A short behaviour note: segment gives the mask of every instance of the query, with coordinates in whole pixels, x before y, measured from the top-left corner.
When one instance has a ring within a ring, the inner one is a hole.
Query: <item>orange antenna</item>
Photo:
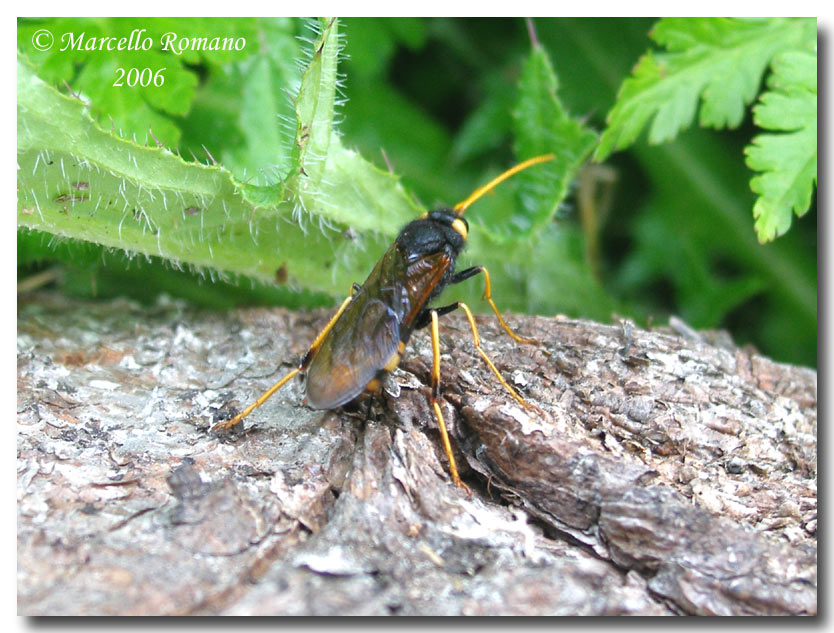
[[[462,216],[468,207],[499,184],[523,170],[533,165],[549,161],[555,158],[554,153],[537,156],[526,160],[518,164],[504,172],[485,185],[475,190],[469,197],[455,205],[454,209],[459,216]]]

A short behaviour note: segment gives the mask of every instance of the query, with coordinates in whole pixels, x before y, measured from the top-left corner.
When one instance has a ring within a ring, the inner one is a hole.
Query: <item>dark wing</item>
[[[407,295],[406,305],[408,309],[404,313],[402,321],[408,329],[413,325],[414,321],[436,291],[443,290],[438,288],[452,261],[445,251],[421,256],[408,264],[405,272],[404,285]]]
[[[331,409],[347,403],[360,394],[396,351],[399,343],[399,321],[395,312],[378,299],[370,297],[369,293],[360,291],[322,342],[307,371],[307,382],[306,386],[307,404],[314,409]]]
[[[424,256],[408,264],[395,244],[385,254],[318,348],[307,370],[306,399],[309,406],[315,409],[332,409],[347,403],[363,392],[368,383],[385,367],[396,352],[400,341],[408,338],[415,318],[428,300],[450,264],[450,258],[442,253]]]

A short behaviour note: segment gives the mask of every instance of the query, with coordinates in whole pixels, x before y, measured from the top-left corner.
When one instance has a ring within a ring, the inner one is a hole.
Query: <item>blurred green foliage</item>
[[[750,105],[758,95],[763,76],[768,69],[767,88],[754,110],[756,126],[780,134],[760,134],[745,151],[749,168],[764,173],[752,179],[751,187],[759,196],[753,209],[759,241],[771,241],[788,230],[794,214],[801,216],[807,212],[816,181],[817,161],[817,125],[816,20],[812,18],[770,18],[760,19],[708,18],[663,18],[651,30],[652,39],[667,50],[662,52],[651,49],[643,56],[621,88],[596,152],[597,160],[604,160],[614,148],[621,149],[633,143],[646,125],[650,144],[674,139],[680,130],[690,126],[698,111],[700,126],[717,128],[738,127]]]
[[[481,254],[495,277],[494,295],[500,307],[546,314],[558,312],[608,321],[616,314],[659,324],[675,313],[696,328],[728,328],[738,343],[751,343],[777,360],[817,365],[816,200],[805,217],[772,244],[759,245],[753,227],[754,194],[742,151],[755,134],[749,108],[735,131],[689,129],[664,145],[650,146],[638,139],[603,165],[586,169],[554,216],[528,216],[532,233],[519,223],[502,224],[501,207],[524,204],[507,189],[487,198],[466,215],[473,224],[483,221],[484,234],[474,239],[470,251]],[[542,52],[537,59],[527,22],[519,19],[354,19],[341,21],[345,47],[339,69],[343,77],[336,118],[342,146],[354,149],[381,169],[392,169],[424,207],[456,203],[499,171],[511,165],[531,141],[524,129],[552,103],[583,119],[585,125],[602,133],[622,84],[651,43],[648,34],[657,21],[646,19],[537,19],[531,24]],[[280,181],[292,167],[292,139],[296,124],[286,86],[298,85],[306,44],[296,36],[309,36],[300,20],[204,20],[202,30],[244,33],[259,45],[238,56],[205,54],[144,60],[174,70],[169,79],[177,89],[163,98],[141,92],[113,94],[100,86],[111,69],[96,68],[103,56],[40,54],[28,44],[35,29],[46,27],[109,34],[116,26],[104,20],[19,20],[18,45],[45,81],[61,88],[65,82],[90,102],[100,123],[131,131],[142,141],[147,130],[185,157],[211,155],[241,180],[267,185]],[[180,271],[154,257],[131,258],[94,245],[55,239],[38,232],[18,233],[18,279],[52,268],[67,292],[103,297],[126,293],[149,302],[161,291],[216,308],[247,303],[279,303],[295,307],[321,305],[333,300],[328,295],[232,277],[218,282],[204,271]],[[156,32],[181,31],[184,20],[125,19],[128,26]],[[536,92],[546,96],[536,115],[519,108],[519,92],[531,92],[536,72],[544,72]],[[113,54],[107,64],[137,66],[136,57]],[[481,288],[460,289],[476,297]]]

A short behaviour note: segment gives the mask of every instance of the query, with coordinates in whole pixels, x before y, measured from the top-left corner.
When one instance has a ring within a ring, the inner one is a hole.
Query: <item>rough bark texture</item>
[[[126,302],[84,304],[45,294],[20,306],[18,328],[18,606],[20,614],[816,614],[816,373],[775,363],[749,350],[695,336],[556,318],[509,318],[516,331],[542,340],[541,346],[516,345],[487,316],[478,320],[485,349],[510,382],[544,413],[532,415],[511,399],[474,352],[466,319],[451,314],[441,321],[444,408],[469,496],[451,484],[437,428],[426,402],[430,348],[427,335],[419,332],[366,422],[365,408],[320,412],[304,408],[302,383],[289,385],[246,420],[244,432],[218,439],[207,429],[253,399],[295,363],[329,315],[255,309],[220,314],[200,312],[172,302],[147,310]]]

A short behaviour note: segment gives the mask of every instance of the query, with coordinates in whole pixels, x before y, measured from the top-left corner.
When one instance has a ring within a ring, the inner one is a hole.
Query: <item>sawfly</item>
[[[553,153],[526,160],[499,175],[452,208],[440,208],[429,212],[405,226],[362,285],[354,284],[349,295],[313,342],[297,367],[284,376],[248,407],[231,419],[214,424],[212,431],[229,430],[298,374],[306,375],[306,405],[314,409],[334,409],[352,401],[365,392],[379,393],[383,377],[397,367],[413,331],[430,326],[433,357],[431,376],[430,404],[436,417],[453,482],[468,490],[460,479],[439,402],[440,384],[440,364],[438,318],[457,309],[463,310],[471,328],[475,348],[499,381],[520,404],[529,409],[538,409],[524,400],[507,382],[480,346],[480,339],[472,312],[466,304],[459,302],[433,308],[429,305],[448,286],[462,282],[480,273],[484,275],[485,286],[483,297],[490,305],[503,329],[518,343],[536,343],[515,334],[505,322],[492,299],[489,273],[482,265],[456,271],[455,264],[468,238],[469,224],[463,216],[468,207],[503,181],[527,168],[554,159]]]

